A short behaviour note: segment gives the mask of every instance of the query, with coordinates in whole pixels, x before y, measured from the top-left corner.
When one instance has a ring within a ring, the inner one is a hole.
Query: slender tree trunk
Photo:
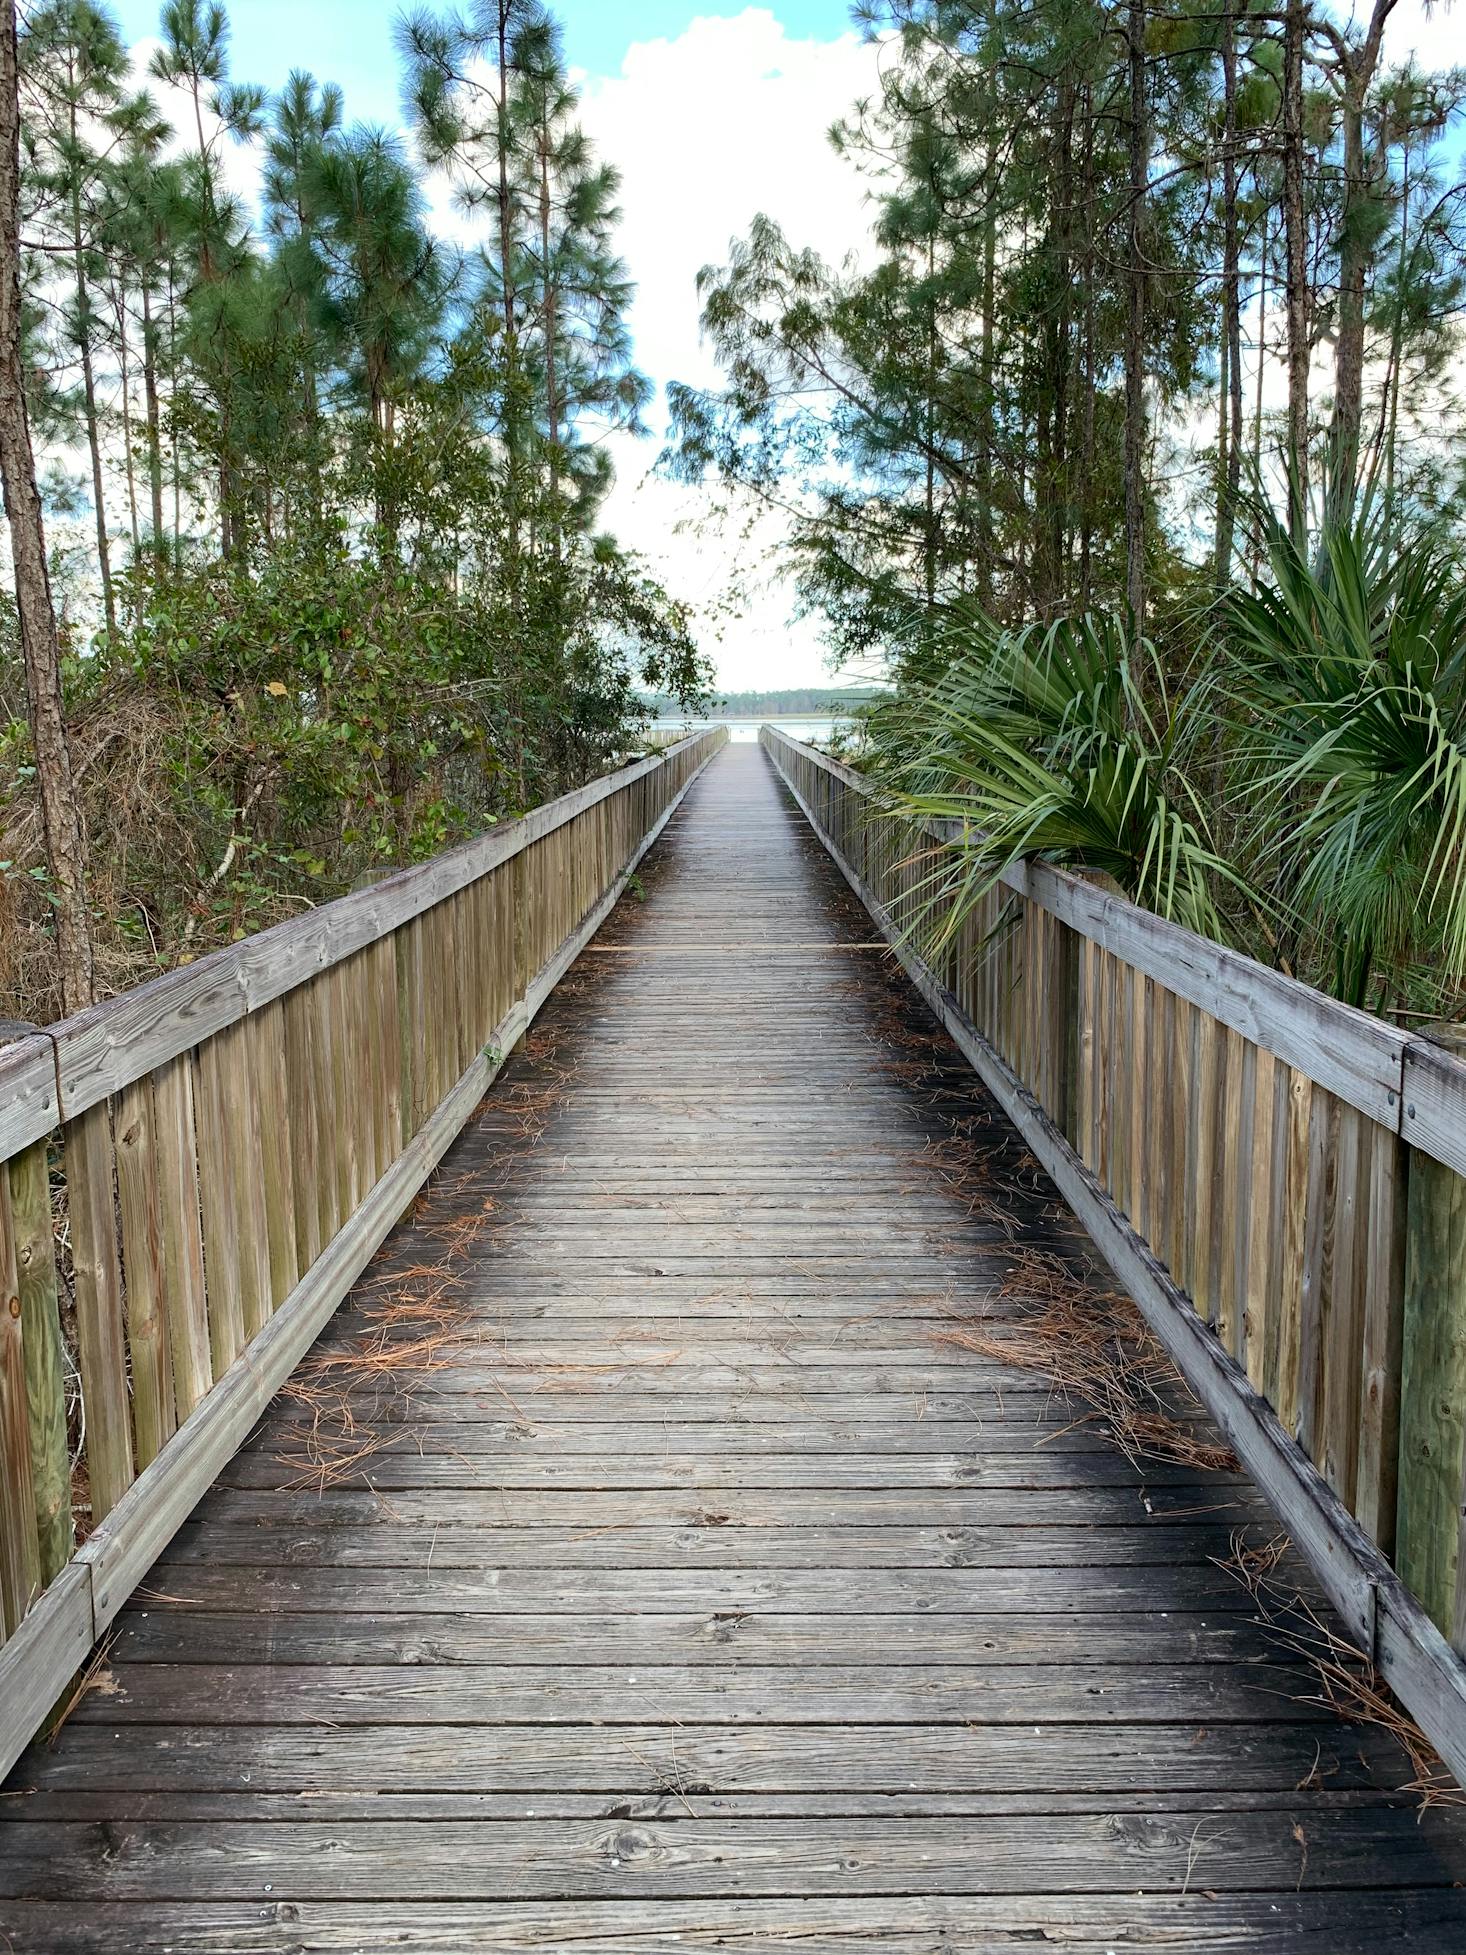
[[[1232,573],[1242,437],[1242,391],[1240,305],[1240,232],[1238,210],[1236,16],[1232,0],[1225,0],[1222,25],[1222,58],[1224,79],[1222,395],[1215,571],[1218,590],[1226,588]]]
[[[1046,383],[1052,398],[1050,453],[1046,487],[1047,499],[1045,549],[1048,563],[1046,574],[1055,607],[1062,609],[1069,596],[1070,487],[1069,476],[1069,415],[1072,345],[1072,281],[1075,89],[1067,73],[1058,84],[1058,136],[1051,238],[1054,297],[1047,336],[1048,372]]]
[[[18,59],[15,0],[0,0],[0,480],[10,529],[16,597],[45,849],[55,902],[59,970],[63,1008],[68,1013],[84,1008],[94,997],[94,966],[87,895],[86,846],[75,798],[61,688],[59,643],[50,589],[41,504],[37,486],[24,391],[19,268],[19,201],[20,197]]]
[[[505,341],[506,543],[510,607],[516,612],[520,609],[520,403],[517,349],[517,313],[514,284],[513,203],[509,177],[509,0],[497,0],[497,211]],[[523,650],[517,648],[508,693],[509,719],[512,730],[517,806],[523,807],[526,793],[524,721],[521,686]]]
[[[140,532],[137,491],[133,449],[131,409],[131,373],[126,321],[126,288],[122,278],[113,281],[112,291],[118,338],[120,397],[124,444],[125,477],[127,489],[130,528],[134,557],[140,553]]]
[[[1082,416],[1080,470],[1080,604],[1087,611],[1092,601],[1092,556],[1097,384],[1095,365],[1096,311],[1095,305],[1094,122],[1092,88],[1086,83],[1084,91],[1085,132],[1083,158],[1085,213],[1082,288],[1084,293],[1081,362]]]
[[[980,591],[985,608],[992,611],[995,588],[996,529],[993,507],[996,437],[995,363],[996,243],[997,221],[995,188],[989,182],[984,219],[982,279],[982,312],[979,354],[979,445],[977,483],[979,503]]]
[[[210,150],[205,138],[202,116],[202,79],[196,71],[189,77],[195,120],[200,172],[200,209],[199,268],[202,281],[209,284],[215,278],[215,263],[213,253],[213,240],[216,218]]]
[[[1339,264],[1333,409],[1330,435],[1327,510],[1331,524],[1344,525],[1351,521],[1356,500],[1362,419],[1366,284],[1373,251],[1367,208],[1375,190],[1365,152],[1364,119],[1367,96],[1378,65],[1384,27],[1396,0],[1375,0],[1369,27],[1357,51],[1339,50],[1342,111],[1344,195],[1340,219]]]
[[[152,546],[155,552],[161,550],[164,536],[162,458],[161,448],[159,403],[157,383],[157,349],[147,277],[142,282],[143,351],[142,355],[152,533]]]
[[[559,560],[561,549],[561,527],[559,507],[560,443],[560,406],[557,365],[558,289],[551,265],[551,203],[549,133],[547,128],[542,131],[540,149],[539,212],[544,285],[545,374],[552,547],[555,560]]]
[[[1127,46],[1129,77],[1129,182],[1130,202],[1127,251],[1128,305],[1124,344],[1125,376],[1124,483],[1128,606],[1136,639],[1144,633],[1146,589],[1145,572],[1146,503],[1145,488],[1146,431],[1144,393],[1145,310],[1144,218],[1148,177],[1149,141],[1145,51],[1145,0],[1127,0]]]
[[[513,345],[516,329],[516,311],[513,272],[513,207],[508,169],[510,139],[508,110],[509,62],[508,39],[509,8],[506,0],[499,0],[497,47],[498,65],[497,202],[502,288],[502,306],[505,323],[506,341]]]
[[[929,235],[927,247],[927,327],[925,425],[926,446],[924,492],[924,536],[923,540],[926,647],[929,669],[934,655],[937,575],[937,537],[935,447],[937,344],[934,235]]]
[[[1284,17],[1283,77],[1283,214],[1285,247],[1288,384],[1287,462],[1289,477],[1290,529],[1300,549],[1306,540],[1308,469],[1308,408],[1310,347],[1306,217],[1304,175],[1303,85],[1305,50],[1305,0],[1287,0]]]
[[[176,563],[181,553],[181,473],[178,430],[176,416],[170,420],[170,452],[172,503],[173,554]],[[171,396],[176,401],[177,366],[177,331],[176,290],[173,267],[170,260],[168,275],[169,372]]]
[[[1264,208],[1261,219],[1257,300],[1258,312],[1254,390],[1251,461],[1253,482],[1257,482],[1261,476],[1265,380],[1267,364],[1267,317],[1269,254],[1272,242],[1268,211]],[[1254,577],[1261,566],[1256,535],[1250,558]]]
[[[1255,475],[1260,469],[1267,346],[1266,338],[1269,260],[1271,241],[1268,213],[1263,210],[1259,260],[1258,291],[1257,361],[1252,436],[1253,440],[1252,463]]]
[[[105,623],[109,635],[115,635],[116,629],[95,380],[90,337],[91,307],[85,281],[83,228],[80,185],[75,175],[79,150],[77,117],[73,100],[69,118],[73,155],[70,167],[73,174],[71,189],[72,239],[77,340],[82,366],[85,418],[92,473],[95,527]]]
[[[1387,538],[1392,535],[1395,523],[1398,414],[1403,359],[1404,293],[1408,262],[1408,233],[1411,195],[1409,146],[1406,142],[1402,167],[1400,233],[1396,301],[1392,320],[1389,366],[1386,381],[1386,422],[1384,436],[1384,516]]]
[[[996,533],[993,511],[994,459],[997,442],[995,390],[995,339],[996,267],[998,212],[995,149],[990,141],[984,151],[982,182],[984,186],[978,387],[978,448],[976,473],[978,554],[978,591],[984,608],[991,614],[995,601]],[[989,123],[996,128],[997,112],[994,58],[991,39],[996,30],[996,0],[987,0],[982,58],[985,70],[984,99],[991,104]]]
[[[1218,592],[1225,588],[1230,560],[1231,539],[1227,532],[1226,464],[1230,445],[1230,343],[1225,328],[1225,287],[1223,293],[1223,329],[1220,335],[1218,353],[1218,416],[1216,482],[1216,517],[1213,560],[1213,579]]]

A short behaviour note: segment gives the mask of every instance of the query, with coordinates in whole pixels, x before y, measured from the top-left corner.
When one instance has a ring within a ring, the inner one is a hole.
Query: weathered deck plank
[[[55,1747],[27,1754],[0,1799],[0,1932],[14,1948],[110,1955],[543,1949],[626,1955],[656,1948],[973,1955],[1055,1940],[1080,1955],[1118,1948],[1233,1955],[1453,1955],[1466,1945],[1466,1828],[1397,1794],[1410,1769],[1384,1734],[1337,1720],[1225,1566],[1235,1533],[1272,1532],[1253,1491],[1234,1475],[1124,1459],[1099,1422],[1023,1373],[939,1341],[963,1313],[1011,1317],[1016,1252],[1078,1253],[1051,1192],[955,1058],[933,1043],[757,749],[730,747],[701,780],[645,867],[646,901],[623,903],[303,1370],[149,1576]]]

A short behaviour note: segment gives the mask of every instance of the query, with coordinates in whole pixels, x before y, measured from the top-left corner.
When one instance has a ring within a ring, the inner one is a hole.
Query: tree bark
[[[1382,433],[1384,469],[1384,520],[1387,539],[1393,535],[1396,512],[1396,471],[1399,405],[1403,359],[1404,320],[1404,294],[1407,274],[1411,192],[1410,150],[1407,144],[1403,160],[1400,199],[1400,230],[1396,297],[1391,327],[1390,354],[1385,386],[1385,409]]]
[[[995,385],[995,326],[998,201],[995,148],[990,137],[984,150],[982,179],[984,191],[978,387],[978,453],[976,459],[978,563],[978,590],[984,609],[992,614],[995,602],[996,528],[993,517],[994,459],[996,446]],[[996,29],[996,0],[986,0],[982,60],[985,70],[985,100],[989,105],[989,131],[997,129],[997,94],[995,55],[992,42]]]
[[[1221,433],[1215,567],[1218,590],[1231,582],[1242,441],[1242,388],[1240,306],[1240,232],[1238,212],[1237,119],[1237,70],[1236,19],[1233,0],[1225,0],[1222,23],[1222,58],[1224,85],[1223,183],[1223,289],[1222,362],[1224,393],[1219,421]]]
[[[141,283],[143,335],[142,361],[147,434],[152,546],[155,552],[162,550],[164,531],[162,455],[161,446],[159,401],[157,383],[157,348],[147,278],[145,274]]]
[[[1365,214],[1374,187],[1365,153],[1364,118],[1367,95],[1377,69],[1385,24],[1397,0],[1376,0],[1363,42],[1353,50],[1341,39],[1337,51],[1342,111],[1344,194],[1340,222],[1334,397],[1329,446],[1329,479],[1326,505],[1330,524],[1345,525],[1352,519],[1357,493],[1362,416],[1366,285],[1373,249]]]
[[[181,548],[181,468],[177,416],[170,416],[170,456],[173,550],[175,562],[179,559]],[[170,397],[176,402],[178,373],[177,332],[177,296],[173,265],[170,258],[168,274],[169,370]]]
[[[1299,548],[1306,543],[1308,468],[1308,406],[1310,347],[1304,171],[1303,76],[1305,49],[1305,0],[1287,0],[1284,16],[1283,81],[1283,200],[1288,379],[1287,463],[1289,479],[1290,529]]]
[[[113,304],[118,336],[119,380],[119,395],[124,443],[124,457],[130,530],[134,557],[140,553],[140,534],[131,411],[131,364],[127,331],[127,293],[124,279],[119,275],[112,280]]]
[[[90,338],[91,310],[84,269],[84,241],[80,186],[76,175],[79,140],[73,81],[70,115],[70,134],[73,153],[70,168],[72,173],[71,208],[77,342],[82,366],[85,418],[90,456],[99,571],[106,627],[110,637],[116,633],[115,601],[113,595],[95,381]]]
[[[1145,485],[1146,432],[1144,393],[1145,310],[1144,216],[1148,176],[1149,141],[1145,51],[1145,0],[1129,0],[1127,12],[1127,46],[1129,77],[1129,214],[1127,256],[1129,299],[1124,343],[1125,382],[1124,475],[1128,606],[1136,639],[1144,633],[1146,596],[1145,563],[1146,506]]]
[[[1081,288],[1083,292],[1081,374],[1081,447],[1079,473],[1079,592],[1081,609],[1088,610],[1092,600],[1092,564],[1097,392],[1095,350],[1096,336],[1095,257],[1094,140],[1095,125],[1092,87],[1086,82],[1084,90],[1084,147],[1083,151],[1084,231]]]
[[[37,487],[23,381],[19,263],[19,206],[20,194],[18,60],[15,0],[0,0],[0,476],[11,537],[15,585],[44,840],[55,902],[59,974],[64,1011],[71,1013],[93,1002],[94,968],[87,895],[85,838],[76,807],[61,690],[59,642],[50,588],[41,504]]]
[[[497,91],[498,123],[496,139],[497,157],[497,202],[502,288],[501,294],[507,340],[512,346],[516,331],[516,313],[513,273],[513,211],[508,169],[510,137],[508,111],[509,50],[508,46],[509,0],[499,0],[497,15]]]
[[[558,289],[551,265],[551,218],[550,133],[547,126],[541,130],[540,155],[539,209],[544,286],[545,373],[552,547],[557,562],[561,552],[561,527],[559,507],[560,447],[560,405],[557,367]]]

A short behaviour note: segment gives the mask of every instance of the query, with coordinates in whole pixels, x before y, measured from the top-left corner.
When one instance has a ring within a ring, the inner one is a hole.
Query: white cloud
[[[639,286],[631,317],[639,363],[658,382],[715,383],[718,368],[699,338],[698,270],[726,258],[729,244],[762,211],[776,218],[794,241],[838,262],[868,239],[869,216],[861,177],[828,146],[827,130],[875,81],[876,52],[851,32],[833,41],[794,40],[767,9],[751,8],[733,18],[699,18],[674,38],[633,44],[618,77],[583,77],[582,119],[599,152],[623,173],[621,249]],[[775,534],[774,524],[762,524],[754,539],[678,531],[706,505],[702,494],[651,475],[657,444],[616,441],[618,478],[606,512],[608,527],[651,560],[669,587],[698,606],[705,629],[732,570]],[[825,677],[825,654],[811,622],[789,623],[789,590],[771,583],[707,644],[726,688],[817,683]]]
[[[1404,65],[1411,57],[1422,70],[1444,70],[1459,64],[1463,53],[1463,32],[1459,14],[1441,0],[1401,0],[1386,25],[1383,43],[1384,59],[1388,65]],[[1356,21],[1360,19],[1360,7],[1351,10]]]
[[[698,271],[725,258],[730,244],[760,211],[773,216],[795,241],[836,262],[864,246],[870,225],[862,179],[829,147],[827,130],[876,80],[876,51],[851,31],[832,41],[792,38],[767,8],[751,7],[733,18],[696,18],[677,37],[632,43],[618,76],[575,75],[583,94],[581,118],[596,147],[622,174],[620,248],[638,287],[631,317],[637,361],[658,386],[648,441],[612,437],[618,479],[605,512],[606,526],[646,557],[669,590],[695,605],[699,630],[726,689],[818,683],[826,678],[825,654],[812,622],[789,622],[789,589],[767,580],[734,619],[715,617],[733,569],[747,572],[751,557],[778,535],[775,522],[759,523],[753,536],[694,534],[687,524],[708,505],[706,494],[653,476],[664,419],[661,390],[670,379],[712,385],[718,367],[699,339]],[[454,208],[450,184],[437,172],[426,183],[430,224],[443,236],[465,244],[479,240],[483,227]],[[259,200],[259,150],[225,140],[220,151],[225,180],[247,204]],[[152,83],[178,127],[173,149],[190,147],[192,108],[181,94]],[[131,49],[138,86],[158,42],[147,38]]]

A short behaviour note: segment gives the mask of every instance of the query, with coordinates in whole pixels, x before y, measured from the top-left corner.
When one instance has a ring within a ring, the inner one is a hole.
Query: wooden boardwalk
[[[645,900],[623,902],[316,1351],[148,1578],[55,1744],[23,1758],[0,1804],[0,1947],[16,1952],[573,1950],[588,1955],[671,1949],[981,1955],[1018,1949],[1456,1955],[1466,1948],[1466,1828],[1395,1793],[1409,1768],[1388,1739],[1320,1710],[1314,1680],[1269,1639],[1227,1562],[1237,1531],[1276,1531],[1235,1476],[1126,1461],[1037,1378],[941,1341],[963,1314],[1012,1311],[1026,1256],[1077,1248],[1046,1186],[902,986],[758,748],[732,746],[711,765],[644,866]]]

